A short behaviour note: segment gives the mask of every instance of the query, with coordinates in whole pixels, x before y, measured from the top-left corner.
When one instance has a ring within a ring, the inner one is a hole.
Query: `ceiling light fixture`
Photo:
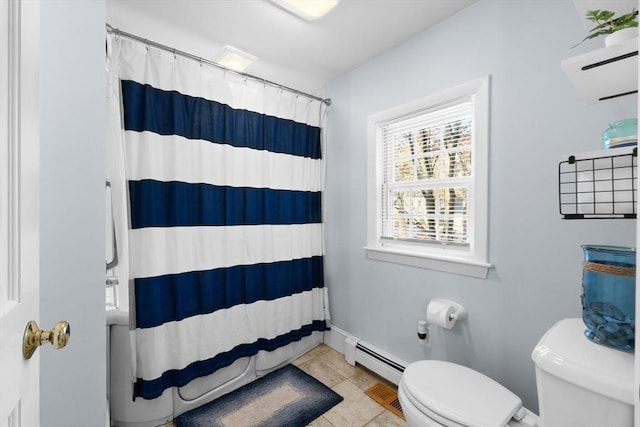
[[[215,62],[225,67],[235,71],[241,72],[258,59],[258,58],[245,52],[231,46],[225,45],[221,54],[220,54]]]
[[[340,0],[270,0],[274,3],[284,9],[294,14],[307,20],[315,20],[325,15],[337,5]]]

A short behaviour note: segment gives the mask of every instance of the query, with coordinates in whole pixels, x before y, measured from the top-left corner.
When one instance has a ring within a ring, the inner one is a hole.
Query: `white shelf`
[[[586,102],[590,104],[638,92],[638,38],[630,40],[626,40],[618,44],[603,48],[581,55],[567,59],[561,62],[561,67],[567,75],[576,89]]]

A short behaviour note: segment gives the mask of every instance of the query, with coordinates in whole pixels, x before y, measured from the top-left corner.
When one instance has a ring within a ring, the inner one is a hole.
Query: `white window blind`
[[[443,105],[389,121],[381,125],[381,208],[381,240],[397,240],[444,245],[468,246],[470,237],[469,202],[473,194],[473,110],[474,95],[461,98]]]
[[[488,208],[490,75],[428,95],[368,116],[367,123],[367,243],[365,250],[369,259],[389,262],[482,278],[486,278],[491,265],[488,259]]]

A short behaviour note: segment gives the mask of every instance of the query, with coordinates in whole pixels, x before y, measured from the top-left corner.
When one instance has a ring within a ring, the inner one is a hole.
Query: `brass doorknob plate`
[[[67,321],[61,321],[57,323],[51,331],[41,331],[35,321],[29,321],[26,326],[23,338],[23,355],[25,359],[30,359],[33,354],[38,347],[43,344],[49,342],[55,349],[59,349],[65,347],[70,337],[70,327]]]

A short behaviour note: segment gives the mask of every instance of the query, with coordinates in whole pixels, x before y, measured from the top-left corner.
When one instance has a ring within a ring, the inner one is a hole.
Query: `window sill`
[[[376,247],[365,247],[368,259],[390,262],[457,274],[479,278],[486,279],[488,271],[493,266],[489,263],[457,257],[451,257],[392,249]]]

